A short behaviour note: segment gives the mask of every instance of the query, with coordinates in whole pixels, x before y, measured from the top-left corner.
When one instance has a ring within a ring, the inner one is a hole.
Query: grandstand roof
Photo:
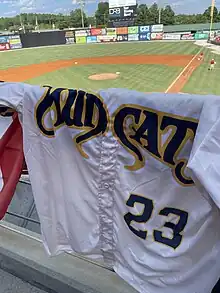
[[[164,26],[164,32],[168,33],[171,32],[180,32],[197,31],[206,31],[210,29],[210,23],[206,23],[204,24],[190,24],[176,25],[172,25]],[[214,23],[213,26],[212,30],[220,30],[220,23]]]

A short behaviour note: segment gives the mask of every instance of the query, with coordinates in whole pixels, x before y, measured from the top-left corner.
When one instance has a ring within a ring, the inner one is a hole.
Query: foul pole
[[[215,4],[215,0],[212,0],[211,8],[210,19],[210,28],[209,39],[211,39],[211,33],[213,25],[213,20],[214,12]]]

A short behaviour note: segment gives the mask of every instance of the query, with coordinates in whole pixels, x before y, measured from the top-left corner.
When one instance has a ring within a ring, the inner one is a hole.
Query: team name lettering
[[[49,137],[54,137],[56,130],[65,125],[71,128],[82,130],[82,132],[74,137],[74,141],[78,149],[84,158],[88,158],[87,154],[82,149],[82,144],[91,139],[100,135],[104,135],[107,130],[109,118],[108,117],[108,112],[101,98],[97,95],[78,90],[73,90],[58,88],[54,89],[50,87],[46,87],[46,90],[43,96],[35,107],[35,117],[36,123],[43,135]],[[45,118],[49,115],[49,119]],[[46,125],[46,123],[51,125]]]
[[[83,157],[88,158],[88,155],[82,150],[82,144],[100,135],[104,135],[110,128],[115,137],[134,159],[134,164],[124,167],[131,171],[139,170],[145,166],[145,158],[143,150],[153,157],[172,169],[173,175],[178,183],[185,186],[189,186],[194,184],[193,180],[185,175],[185,170],[187,163],[187,157],[181,157],[182,151],[188,142],[194,139],[198,123],[197,119],[192,119],[158,111],[132,104],[123,105],[118,108],[110,119],[107,108],[100,96],[91,93],[87,93],[81,90],[67,89],[46,87],[45,93],[38,103],[35,108],[35,117],[37,125],[43,135],[49,137],[54,137],[57,130],[63,126],[80,130],[82,131],[73,138],[77,148]]]
[[[193,180],[185,175],[184,171],[187,164],[187,160],[179,157],[181,151],[188,141],[194,139],[198,123],[195,119],[190,119],[173,115],[134,105],[122,105],[115,113],[113,117],[113,132],[122,146],[126,148],[130,154],[134,156],[134,164],[130,166],[124,166],[129,170],[134,171],[144,167],[145,165],[145,158],[142,153],[142,149],[148,152],[153,157],[170,167],[173,171],[173,175],[177,182],[183,185],[192,185],[194,184]]]

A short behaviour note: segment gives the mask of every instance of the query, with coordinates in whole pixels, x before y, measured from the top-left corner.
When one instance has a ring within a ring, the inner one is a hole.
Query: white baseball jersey
[[[111,89],[100,91],[99,95],[73,89],[43,88],[22,84],[0,84],[1,99],[8,97],[8,101],[13,104],[6,93],[11,90],[23,106],[22,114],[25,155],[36,204],[40,219],[45,248],[50,255],[55,255],[63,251],[72,251],[101,258],[109,265],[113,267],[117,274],[140,292],[145,293],[210,293],[220,274],[220,215],[219,211],[220,203],[220,98],[215,96],[203,96],[183,94],[147,94],[121,89]],[[23,92],[22,100],[16,93]]]

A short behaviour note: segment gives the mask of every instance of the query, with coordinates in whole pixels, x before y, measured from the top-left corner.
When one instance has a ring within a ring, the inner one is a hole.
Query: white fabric
[[[68,91],[62,91],[59,106],[63,115],[57,115],[55,97],[59,97],[57,89],[41,99],[44,90],[40,87],[21,84],[0,86],[1,97],[5,96],[5,92],[11,87],[15,87],[14,92],[24,92],[23,101],[23,115],[24,149],[37,209],[40,219],[45,248],[50,255],[55,255],[63,251],[73,251],[102,258],[107,264],[112,266],[118,274],[140,292],[145,293],[209,293],[219,278],[220,272],[220,236],[219,221],[220,195],[219,191],[220,173],[220,97],[182,94],[146,94],[120,89],[112,89],[100,91],[99,106],[94,106],[90,103],[94,96],[89,96],[79,93],[75,101],[70,101],[70,97],[74,98],[74,92],[68,97]],[[108,129],[103,133],[81,144],[76,142],[76,137],[94,129],[99,124],[104,132],[105,114],[108,120]],[[135,163],[135,154],[122,145],[123,134],[140,153],[134,168],[125,168]],[[174,166],[182,162],[188,163],[188,169],[184,170],[186,182],[180,177],[176,178]],[[150,124],[140,140],[132,138],[144,121]],[[39,128],[39,121],[43,121],[43,127],[54,132],[54,137],[46,136]],[[75,119],[75,126],[66,126],[76,115],[81,118],[81,127]],[[88,126],[88,111],[94,111],[93,125]],[[186,138],[184,142],[177,151],[176,156],[169,156],[176,146]],[[190,185],[186,175],[193,178],[196,184]],[[46,101],[51,104],[43,110],[38,111]],[[116,137],[117,130],[112,131],[114,125],[120,131],[120,136]],[[80,102],[85,109],[80,117]],[[197,130],[196,135],[193,143],[193,131]],[[146,159],[140,163],[141,155]],[[62,119],[56,125],[57,118]],[[127,119],[122,119],[127,112]],[[128,222],[129,218],[131,222],[129,229]]]

